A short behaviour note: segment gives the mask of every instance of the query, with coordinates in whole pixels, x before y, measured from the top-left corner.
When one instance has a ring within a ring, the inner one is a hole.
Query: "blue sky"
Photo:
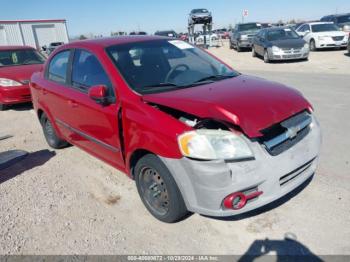
[[[70,36],[90,33],[97,34],[109,35],[111,31],[121,31],[144,30],[151,34],[157,30],[172,29],[185,32],[188,12],[194,8],[206,8],[213,12],[214,27],[226,27],[231,24],[241,21],[242,10],[246,9],[250,11],[247,21],[274,22],[279,20],[300,19],[320,19],[323,15],[337,12],[350,12],[350,0],[344,0],[231,0],[175,0],[171,1],[165,0],[52,0],[1,0],[0,9],[0,20],[35,19],[45,19],[62,18],[67,19],[68,29]]]

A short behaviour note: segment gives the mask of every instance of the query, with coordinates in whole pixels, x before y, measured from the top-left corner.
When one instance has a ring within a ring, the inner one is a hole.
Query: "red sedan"
[[[45,60],[43,56],[39,54],[36,50],[31,47],[21,46],[1,46],[0,49],[0,111],[6,109],[8,105],[22,103],[30,102],[31,98],[29,86],[29,82],[31,75],[35,72],[40,70]]]
[[[309,102],[297,90],[258,78],[242,75],[208,53],[183,41],[160,37],[135,36],[75,42],[58,48],[50,57],[42,71],[34,74],[31,81],[33,104],[49,145],[54,148],[61,148],[73,144],[124,172],[134,179],[141,199],[149,212],[161,221],[174,222],[184,217],[189,211],[212,216],[230,216],[246,212],[263,206],[287,194],[312,177],[317,167],[321,136],[320,128]]]

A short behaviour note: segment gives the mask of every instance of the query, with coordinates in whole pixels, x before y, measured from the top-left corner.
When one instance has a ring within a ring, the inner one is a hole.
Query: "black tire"
[[[242,50],[238,43],[237,43],[236,47],[236,51],[239,52],[243,51]]]
[[[5,111],[7,109],[7,105],[3,104],[0,104],[0,111]]]
[[[310,51],[314,51],[313,52],[317,51],[316,44],[314,39],[311,39],[310,44]]]
[[[155,155],[151,154],[147,154],[138,161],[134,170],[134,175],[139,195],[143,203],[151,214],[160,221],[168,223],[174,223],[184,218],[189,213],[187,209],[180,191],[175,181],[170,172],[163,162]]]
[[[60,139],[57,135],[55,130],[52,124],[45,114],[43,113],[40,119],[40,122],[42,126],[44,135],[46,140],[50,147],[54,148],[55,149],[60,149],[68,146],[69,144],[64,140]]]
[[[252,46],[252,57],[257,57],[257,52],[256,54],[255,48],[256,47]]]
[[[265,63],[270,63],[270,60],[268,56],[268,52],[266,49],[264,52],[264,58],[263,56],[264,60]]]
[[[229,43],[229,47],[230,49],[234,49],[234,47],[232,41],[230,39]]]

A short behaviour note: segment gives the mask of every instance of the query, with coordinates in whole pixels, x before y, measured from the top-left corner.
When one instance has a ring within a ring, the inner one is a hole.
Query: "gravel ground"
[[[345,51],[330,51],[313,53],[309,62],[263,64],[261,60],[252,58],[250,52],[237,53],[226,46],[210,51],[242,72],[256,75],[296,87],[308,97],[314,105],[323,130],[324,140],[320,167],[313,180],[305,187],[275,203],[259,211],[243,216],[219,220],[195,214],[176,224],[164,224],[154,219],[147,211],[138,197],[134,182],[121,173],[75,147],[54,151],[46,145],[39,124],[33,111],[29,106],[17,106],[5,112],[0,112],[0,136],[10,134],[15,137],[0,142],[0,152],[15,149],[20,149],[31,152],[26,159],[0,172],[0,254],[239,254],[261,252],[262,245],[273,254],[350,254],[350,185],[349,181],[350,169],[350,141],[348,136],[350,111],[350,57],[345,56]],[[286,236],[295,240],[285,240]]]

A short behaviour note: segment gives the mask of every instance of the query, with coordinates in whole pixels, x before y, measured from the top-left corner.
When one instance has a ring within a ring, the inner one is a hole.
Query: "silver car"
[[[201,9],[194,9],[190,12],[188,22],[189,25],[202,24],[211,24],[212,22],[212,14],[207,9],[203,9],[203,8]]]

